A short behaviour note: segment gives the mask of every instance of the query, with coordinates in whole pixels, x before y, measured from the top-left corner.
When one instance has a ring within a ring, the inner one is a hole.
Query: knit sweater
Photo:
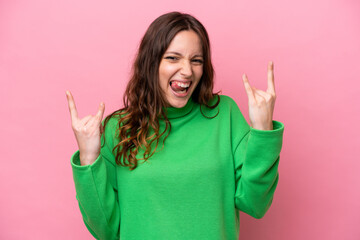
[[[96,161],[90,165],[80,166],[79,150],[72,155],[71,162],[77,198],[84,223],[92,235],[98,239],[145,240],[186,240],[190,239],[205,240],[234,240],[239,238],[239,210],[255,218],[262,218],[272,203],[279,176],[278,172],[279,156],[282,146],[284,124],[273,120],[273,130],[258,130],[249,126],[235,102],[229,97],[221,95],[218,107],[211,109],[201,106],[190,99],[184,108],[167,108],[167,115],[171,124],[171,131],[163,146],[161,139],[155,154],[146,161],[140,160],[136,170],[130,171],[128,167],[116,165],[112,149],[119,141],[116,136],[118,117],[112,117],[106,126],[105,133],[105,143]],[[141,159],[143,150],[138,155]],[[160,127],[164,127],[163,120]]]

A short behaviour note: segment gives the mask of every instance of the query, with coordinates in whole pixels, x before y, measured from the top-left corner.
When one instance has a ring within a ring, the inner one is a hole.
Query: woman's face
[[[165,97],[169,105],[173,107],[180,108],[185,106],[199,82],[203,73],[203,57],[201,41],[197,34],[193,31],[184,30],[176,34],[162,58],[159,67],[159,83]]]

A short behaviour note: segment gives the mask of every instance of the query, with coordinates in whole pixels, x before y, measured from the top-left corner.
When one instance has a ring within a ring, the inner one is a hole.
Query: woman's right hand
[[[73,97],[70,91],[66,91],[69,109],[71,117],[72,127],[78,144],[80,155],[80,161],[81,165],[87,165],[92,164],[96,160],[100,153],[101,145],[101,136],[100,129],[103,116],[105,108],[105,104],[101,101],[98,111],[95,116],[91,115],[87,116],[79,120],[77,111]]]

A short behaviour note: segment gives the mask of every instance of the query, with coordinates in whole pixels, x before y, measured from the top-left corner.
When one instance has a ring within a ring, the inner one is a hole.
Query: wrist
[[[83,156],[82,157],[81,152],[79,158],[80,158],[80,162],[81,166],[90,165],[95,162],[98,156]]]
[[[267,125],[261,124],[256,124],[252,125],[252,128],[259,130],[265,130],[263,131],[273,130],[273,125],[271,121],[271,124],[265,124]]]

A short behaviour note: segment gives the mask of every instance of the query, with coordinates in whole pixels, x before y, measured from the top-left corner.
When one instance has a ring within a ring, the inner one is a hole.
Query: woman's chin
[[[188,98],[173,98],[171,99],[170,99],[169,103],[171,107],[177,108],[181,108],[185,107],[188,101]]]

